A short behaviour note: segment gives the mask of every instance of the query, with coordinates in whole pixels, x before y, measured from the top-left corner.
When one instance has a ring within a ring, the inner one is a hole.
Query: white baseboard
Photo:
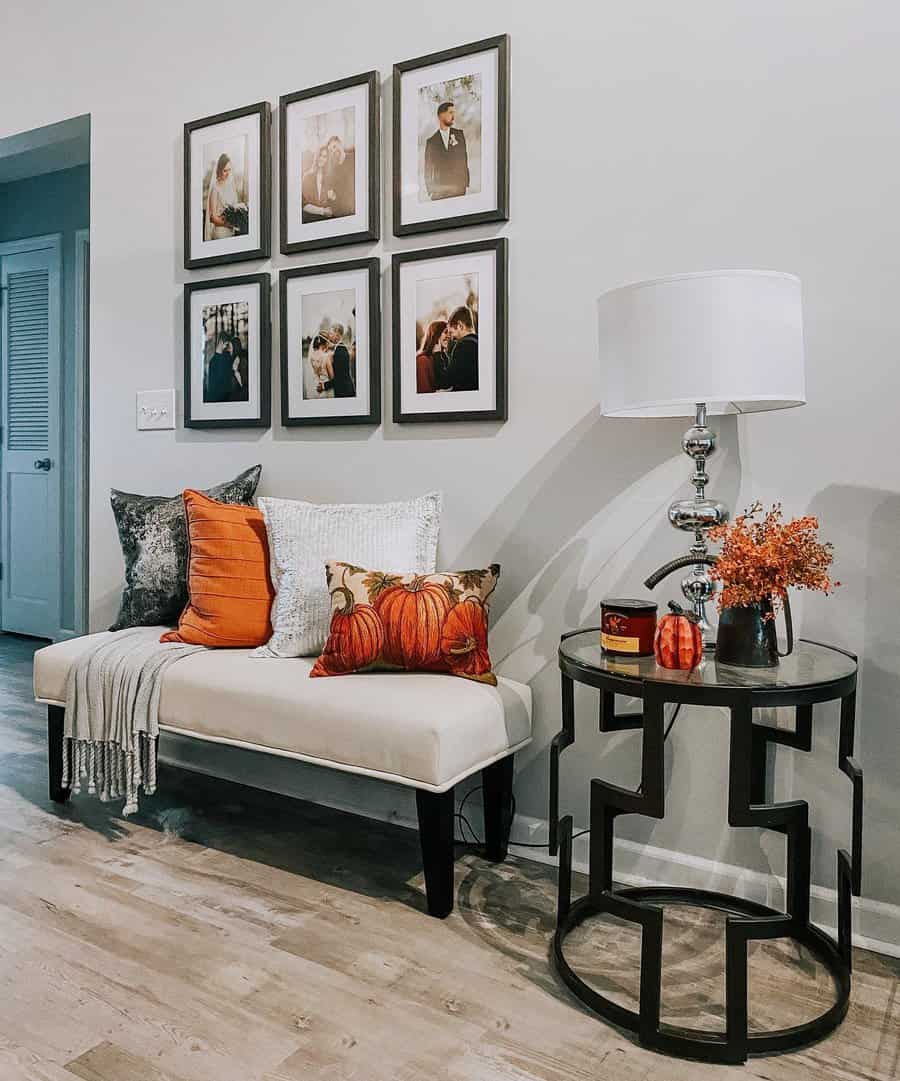
[[[657,884],[712,890],[741,897],[777,908],[783,908],[785,887],[783,878],[730,864],[621,839],[615,841],[615,879],[629,887]],[[853,946],[900,958],[900,906],[861,897],[853,899]],[[832,936],[836,934],[837,895],[834,889],[813,885],[811,891],[811,921]],[[512,837],[542,839],[548,836],[546,821],[517,815],[513,827]],[[588,836],[573,840],[573,869],[585,875],[588,870]],[[511,843],[511,849],[517,856],[556,866],[558,861],[541,849],[519,848]]]

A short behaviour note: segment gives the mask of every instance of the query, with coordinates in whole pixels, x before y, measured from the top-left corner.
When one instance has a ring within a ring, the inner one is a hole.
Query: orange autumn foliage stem
[[[732,523],[711,529],[709,539],[722,542],[722,549],[709,575],[723,586],[718,598],[718,608],[747,606],[771,599],[774,610],[766,617],[771,619],[782,604],[790,587],[831,593],[840,583],[831,579],[829,572],[833,559],[833,546],[818,539],[818,517],[808,515],[785,522],[780,503],[764,512],[761,503],[756,502]]]

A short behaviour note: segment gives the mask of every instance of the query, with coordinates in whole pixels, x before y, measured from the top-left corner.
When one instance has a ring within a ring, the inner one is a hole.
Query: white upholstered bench
[[[453,908],[454,785],[481,770],[484,789],[486,855],[495,862],[505,859],[512,817],[513,755],[531,741],[531,693],[529,687],[501,678],[497,689],[453,676],[418,673],[380,673],[309,679],[313,659],[256,659],[239,650],[208,650],[188,656],[169,668],[163,679],[159,709],[160,729],[197,739],[223,743],[373,777],[415,788],[429,913],[442,918]],[[62,747],[66,680],[70,666],[86,645],[110,632],[56,643],[38,651],[34,658],[35,699],[48,705],[48,741],[50,797],[59,803],[68,799],[69,791],[62,787]]]

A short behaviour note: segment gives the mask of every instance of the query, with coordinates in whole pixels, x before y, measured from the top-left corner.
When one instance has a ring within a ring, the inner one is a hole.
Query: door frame
[[[59,353],[60,373],[59,386],[62,387],[62,366],[64,362],[64,307],[63,233],[53,233],[27,238],[0,242],[0,259],[10,255],[48,250],[53,251],[56,256],[59,278],[59,298],[58,325],[56,330]],[[57,473],[59,488],[59,507],[62,514],[62,469],[58,469]],[[60,567],[58,578],[60,593],[57,610],[61,611],[62,572]],[[61,399],[58,404],[58,413],[60,428],[62,429],[63,409],[63,403]],[[63,633],[59,626],[52,628],[54,640],[58,640]],[[4,313],[6,302],[5,297],[0,294],[0,313]],[[6,402],[1,402],[0,407],[0,416],[5,417]],[[63,448],[62,430],[58,432],[60,452]],[[9,568],[3,568],[3,574],[9,574]],[[0,609],[0,625],[2,625],[2,609]],[[0,518],[0,528],[6,527]],[[0,605],[2,605],[2,590],[0,590]],[[2,441],[0,441],[0,454],[2,454]],[[0,516],[4,508],[0,506]]]
[[[80,437],[74,439],[75,522],[74,527],[75,561],[74,588],[75,586],[73,636],[84,635],[88,630],[89,502],[89,448],[90,426],[89,367],[90,332],[90,227],[75,231],[74,306],[74,355],[75,421],[81,427]],[[62,636],[69,637],[69,631],[61,630]]]

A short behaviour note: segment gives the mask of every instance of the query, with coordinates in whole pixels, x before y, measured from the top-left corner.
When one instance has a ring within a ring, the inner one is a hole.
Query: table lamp
[[[694,498],[674,501],[667,513],[673,527],[693,533],[694,541],[688,553],[665,564],[646,580],[649,589],[678,568],[691,567],[680,586],[701,626],[705,646],[714,646],[714,634],[706,617],[706,605],[715,590],[709,575],[708,530],[729,520],[726,506],[706,497],[707,459],[715,450],[716,435],[707,425],[708,416],[747,413],[805,405],[804,360],[800,279],[790,274],[765,271],[728,270],[675,275],[624,286],[603,294],[598,301],[603,416],[628,418],[693,417],[694,422],[682,439],[682,449],[693,461]]]

